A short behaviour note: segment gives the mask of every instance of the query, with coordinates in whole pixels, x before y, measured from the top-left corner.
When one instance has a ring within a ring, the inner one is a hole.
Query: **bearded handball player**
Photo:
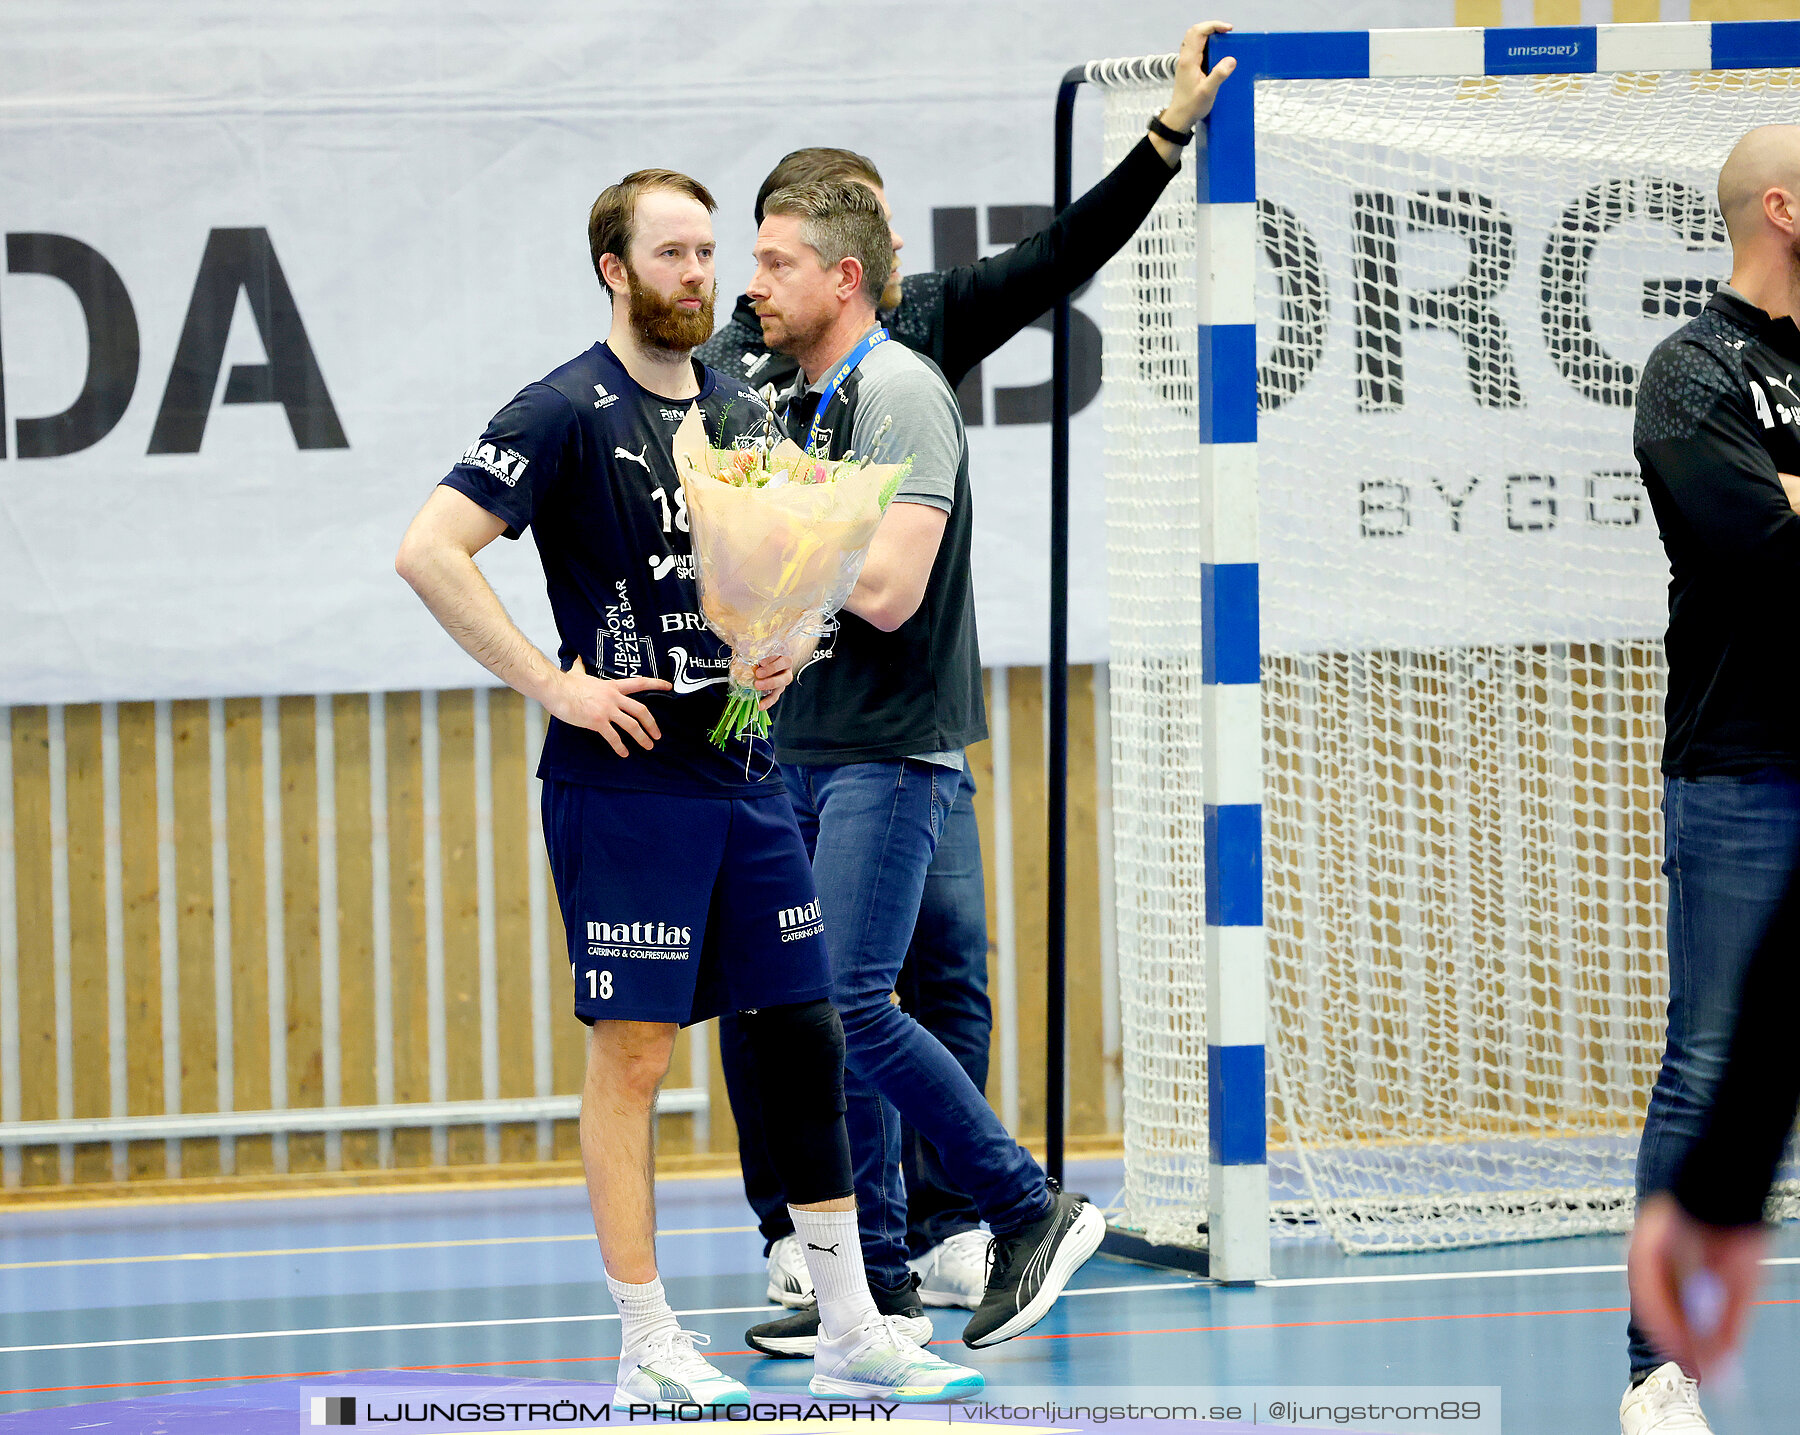
[[[730,654],[701,621],[685,506],[670,451],[673,431],[696,403],[714,443],[725,446],[763,430],[767,414],[751,392],[690,358],[714,326],[713,198],[699,182],[670,170],[639,170],[600,194],[588,218],[591,258],[614,307],[609,338],[519,391],[437,486],[404,536],[396,566],[449,634],[480,664],[551,714],[540,766],[546,846],[569,941],[575,1015],[589,1027],[580,1130],[584,1170],[608,1285],[622,1318],[617,1400],[658,1404],[744,1405],[747,1390],[703,1358],[669,1306],[655,1261],[652,1111],[680,1027],[728,1012],[746,1014],[759,1078],[785,1115],[768,1133],[819,1298],[821,1326],[811,1385],[815,1393],[904,1400],[954,1400],[981,1390],[981,1375],[926,1354],[903,1327],[878,1313],[863,1272],[844,1114],[844,1031],[832,1005],[823,924],[781,932],[781,912],[817,908],[813,875],[787,793],[766,741],[727,757],[706,739],[723,706]],[[532,528],[561,644],[554,663],[512,623],[473,558],[499,535],[517,538]],[[791,667],[778,659],[756,669],[766,708],[791,681]]]

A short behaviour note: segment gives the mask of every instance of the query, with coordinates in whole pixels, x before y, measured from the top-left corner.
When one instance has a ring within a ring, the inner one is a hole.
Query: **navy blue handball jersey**
[[[723,712],[730,650],[706,628],[700,613],[686,506],[671,454],[672,437],[693,402],[700,405],[710,441],[719,446],[748,443],[764,429],[768,412],[753,392],[697,363],[698,399],[666,400],[639,387],[603,342],[522,390],[493,420],[442,481],[503,520],[512,539],[530,527],[538,547],[560,640],[559,665],[568,670],[578,655],[590,672],[617,678],[645,676],[669,681],[673,691],[636,694],[654,714],[663,736],[648,753],[626,736],[627,758],[620,759],[601,735],[551,719],[539,769],[540,777],[614,788],[725,796],[751,795],[780,785],[769,745],[735,741],[722,753],[705,736]]]

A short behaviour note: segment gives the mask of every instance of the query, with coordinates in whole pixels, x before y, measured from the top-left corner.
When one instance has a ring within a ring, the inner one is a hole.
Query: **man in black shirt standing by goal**
[[[892,339],[932,360],[955,389],[974,368],[1062,299],[1082,288],[1133,235],[1180,168],[1182,150],[1235,61],[1208,72],[1204,52],[1209,36],[1232,28],[1222,21],[1191,26],[1183,38],[1169,100],[1136,148],[1046,228],[999,255],[942,271],[901,275],[902,237],[890,227],[896,261],[879,303],[880,319]],[[936,755],[961,782],[929,868],[919,918],[898,987],[903,1006],[955,1056],[978,1088],[985,1088],[992,1023],[986,988],[987,938],[982,861],[973,805],[974,783],[958,752]],[[910,1263],[923,1280],[919,1293],[926,1305],[975,1307],[983,1293],[987,1242],[973,1201],[948,1178],[934,1149],[908,1128],[903,1135]],[[764,1149],[762,1112],[751,1087],[749,1057],[737,1020],[727,1017],[720,1026],[722,1062],[738,1130],[745,1188],[769,1249],[769,1297],[797,1308],[811,1293],[780,1185]],[[754,305],[744,294],[727,323],[696,353],[709,366],[761,388],[787,389],[798,370],[795,359],[767,348]],[[768,175],[757,196],[755,218],[760,225],[768,196],[787,186],[821,180],[854,182],[871,189],[891,216],[881,175],[871,160],[842,148],[794,150]]]
[[[1633,441],[1671,567],[1664,774],[1670,990],[1666,1052],[1648,1110],[1637,1162],[1637,1193],[1653,1223],[1665,1192],[1692,1199],[1698,1184],[1681,1173],[1715,1103],[1752,955],[1780,934],[1782,904],[1800,871],[1800,688],[1792,650],[1792,605],[1800,574],[1800,328],[1800,126],[1768,126],[1740,139],[1719,173],[1719,202],[1734,250],[1732,275],[1700,314],[1652,351],[1638,391]],[[1671,1435],[1708,1430],[1692,1377],[1653,1344],[1635,1302],[1629,1341],[1632,1383],[1621,1404],[1622,1435]]]

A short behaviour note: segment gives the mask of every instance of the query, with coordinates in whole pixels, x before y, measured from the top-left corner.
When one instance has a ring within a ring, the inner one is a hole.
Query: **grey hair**
[[[763,214],[798,217],[802,241],[817,252],[823,265],[828,268],[848,257],[857,258],[863,269],[862,291],[872,304],[877,306],[893,267],[893,245],[887,218],[873,192],[862,183],[839,180],[814,180],[780,188],[766,197]]]

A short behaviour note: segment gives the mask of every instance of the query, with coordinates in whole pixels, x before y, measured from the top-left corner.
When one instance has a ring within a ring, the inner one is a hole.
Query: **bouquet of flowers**
[[[726,710],[709,736],[718,748],[743,735],[767,736],[769,724],[752,681],[755,665],[771,657],[792,656],[804,638],[827,635],[856,582],[880,519],[910,465],[878,465],[849,456],[839,462],[813,458],[785,437],[748,448],[719,449],[709,446],[697,406],[691,408],[673,439],[673,455],[686,499],[702,612],[710,628],[733,650]]]

